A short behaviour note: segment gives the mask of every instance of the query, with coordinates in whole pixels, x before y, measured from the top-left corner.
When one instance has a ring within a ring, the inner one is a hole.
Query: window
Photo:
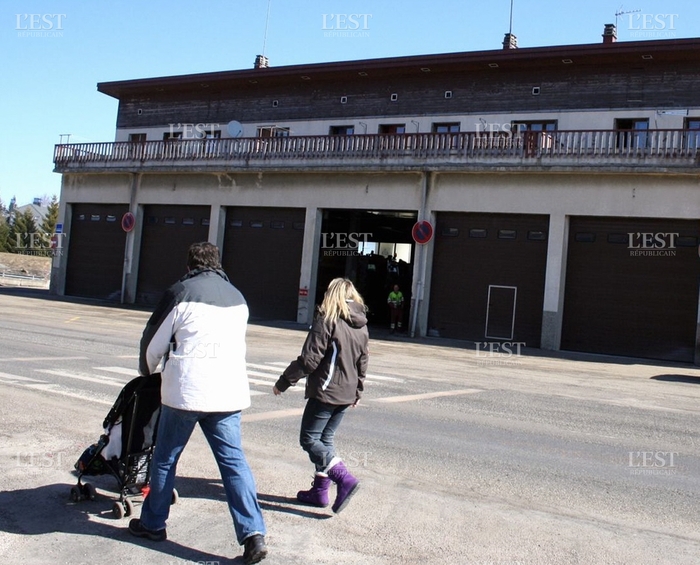
[[[620,131],[617,136],[617,148],[639,149],[647,147],[649,138],[646,131],[649,127],[649,119],[615,119],[615,129]]]
[[[130,133],[128,139],[129,142],[145,142],[147,138],[147,134],[145,133]]]
[[[695,149],[700,148],[700,118],[695,117],[691,118],[685,118],[684,129],[689,131],[685,135],[685,147],[689,149]]]
[[[173,140],[182,139],[182,132],[178,132],[168,131],[163,133],[163,140]]]
[[[432,133],[458,133],[460,130],[460,123],[432,123]]]
[[[595,242],[596,237],[594,233],[578,232],[580,233],[576,233],[575,237],[575,241],[578,242],[587,243],[591,243]]]
[[[268,126],[261,126],[257,128],[257,137],[265,138],[276,137],[289,137],[290,133],[290,129],[288,127]]]
[[[485,229],[479,229],[475,228],[469,230],[469,237],[472,238],[486,238],[488,234],[487,230]]]
[[[511,126],[513,133],[521,133],[527,131],[539,132],[544,131],[557,131],[557,120],[550,120],[548,121],[512,121]]]
[[[221,137],[221,130],[206,130],[205,134],[205,138],[208,139],[220,139]]]
[[[516,239],[517,234],[516,230],[504,229],[499,229],[498,232],[498,238],[501,239]]]
[[[529,231],[528,234],[528,240],[539,241],[544,241],[547,239],[547,235],[545,232],[541,231]]]
[[[406,131],[405,124],[380,124],[378,132],[380,134],[404,134]]]
[[[354,135],[354,125],[339,125],[337,126],[330,126],[329,131],[329,135]]]

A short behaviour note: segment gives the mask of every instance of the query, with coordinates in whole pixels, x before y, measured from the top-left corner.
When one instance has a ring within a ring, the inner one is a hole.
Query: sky
[[[0,57],[4,86],[0,91],[0,118],[8,134],[0,139],[0,199],[7,206],[14,195],[18,205],[28,204],[36,197],[60,195],[61,176],[53,171],[53,150],[63,134],[70,134],[70,143],[114,141],[118,101],[96,91],[96,83],[133,79],[252,68],[256,55],[264,53],[272,66],[497,49],[510,28],[511,0],[149,0],[3,0],[0,4]],[[630,41],[700,37],[700,2],[693,0],[595,0],[513,0],[512,32],[517,36],[519,47],[601,43],[604,24],[618,23],[618,41]]]

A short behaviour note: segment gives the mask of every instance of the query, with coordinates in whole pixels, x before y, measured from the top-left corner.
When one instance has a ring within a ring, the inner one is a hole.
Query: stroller
[[[134,504],[132,498],[140,496],[142,501],[148,494],[150,469],[153,451],[156,443],[156,434],[160,409],[160,393],[161,377],[159,373],[148,376],[135,378],[125,385],[103,423],[104,433],[97,443],[88,447],[75,464],[75,468],[78,473],[78,483],[71,488],[70,496],[72,501],[77,502],[87,499],[95,501],[96,495],[95,487],[91,484],[82,482],[83,477],[110,474],[118,481],[120,498],[114,505],[112,511],[114,516],[119,519],[133,514]],[[173,491],[173,504],[178,500],[177,492]]]

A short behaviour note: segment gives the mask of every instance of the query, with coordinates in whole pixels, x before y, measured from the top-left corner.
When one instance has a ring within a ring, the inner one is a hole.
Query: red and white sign
[[[135,226],[135,218],[134,213],[128,212],[123,215],[121,222],[121,226],[124,232],[128,232],[132,231]]]
[[[412,231],[412,236],[415,242],[419,244],[425,244],[429,242],[432,238],[434,233],[433,227],[431,223],[427,221],[419,221],[413,226]]]

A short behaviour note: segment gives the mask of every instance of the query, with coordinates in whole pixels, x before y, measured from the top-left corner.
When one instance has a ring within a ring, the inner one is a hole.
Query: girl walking
[[[341,512],[359,488],[359,481],[350,473],[341,459],[335,455],[334,436],[348,407],[355,407],[360,400],[367,368],[369,339],[364,301],[349,279],[337,278],[330,283],[299,357],[288,366],[273,388],[274,395],[279,395],[306,375],[305,397],[307,401],[301,424],[300,443],[314,465],[316,471],[311,490],[297,492],[297,499],[301,502],[319,507],[326,507],[329,503],[329,490],[332,483],[337,484],[337,494],[331,510],[336,513]]]

